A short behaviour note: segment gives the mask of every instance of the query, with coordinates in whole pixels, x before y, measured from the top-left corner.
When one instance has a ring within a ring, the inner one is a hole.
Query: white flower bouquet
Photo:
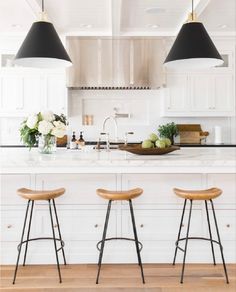
[[[30,149],[34,146],[38,144],[42,144],[39,139],[43,140],[43,153],[50,153],[52,145],[56,143],[56,138],[61,138],[65,135],[66,131],[66,125],[67,123],[66,118],[63,114],[59,115],[55,114],[50,111],[44,111],[37,114],[30,115],[26,120],[24,120],[20,129],[20,133],[21,139],[25,145],[27,145]]]

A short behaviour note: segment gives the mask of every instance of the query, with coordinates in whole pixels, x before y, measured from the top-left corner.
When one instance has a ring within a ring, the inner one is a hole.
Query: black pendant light
[[[194,5],[192,0],[192,14],[191,12],[187,23],[183,24],[183,25],[164,63],[165,67],[179,70],[186,69],[205,69],[217,66],[223,64],[223,60],[211,39],[202,23],[196,21],[196,16],[194,12]]]
[[[72,63],[52,23],[48,22],[46,15],[44,11],[44,0],[42,0],[42,11],[40,20],[33,23],[28,33],[15,58],[14,63],[18,65],[26,67],[47,68],[61,68],[70,66]]]

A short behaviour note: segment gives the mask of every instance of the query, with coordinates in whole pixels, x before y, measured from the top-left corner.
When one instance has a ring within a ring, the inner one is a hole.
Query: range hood
[[[157,89],[161,87],[165,84],[165,77],[163,63],[166,55],[164,41],[162,38],[154,37],[147,38],[129,37],[123,38],[95,37],[76,37],[72,36],[67,38],[67,49],[74,65],[67,69],[67,87],[74,89],[107,89],[111,90],[130,89]]]

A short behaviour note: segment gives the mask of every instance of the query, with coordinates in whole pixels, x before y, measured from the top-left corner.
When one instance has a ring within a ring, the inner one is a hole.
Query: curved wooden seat
[[[222,194],[222,190],[218,188],[212,188],[204,190],[184,190],[176,188],[173,189],[173,190],[176,195],[182,198],[192,200],[210,200],[215,198],[221,195]]]
[[[135,188],[127,191],[113,191],[102,189],[97,189],[97,194],[104,199],[111,200],[130,200],[135,198],[139,196],[143,193],[143,189],[139,188]]]
[[[17,190],[17,194],[23,198],[29,200],[48,200],[53,199],[62,195],[65,193],[65,189],[63,188],[61,188],[53,190],[49,190],[41,191],[33,190],[25,188],[21,188]]]

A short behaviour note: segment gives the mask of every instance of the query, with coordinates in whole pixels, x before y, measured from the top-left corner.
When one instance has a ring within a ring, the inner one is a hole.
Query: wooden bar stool
[[[41,240],[53,240],[54,244],[56,259],[59,278],[60,284],[62,281],[59,262],[58,253],[61,249],[63,257],[65,266],[66,262],[64,250],[64,242],[62,240],[59,222],[56,209],[55,201],[54,199],[64,194],[66,189],[62,188],[54,190],[42,191],[36,191],[24,188],[22,188],[17,190],[17,194],[28,201],[25,216],[23,227],[20,244],[18,246],[18,253],[14,276],[13,280],[13,284],[15,284],[16,277],[18,268],[22,245],[26,243],[24,255],[23,266],[25,266],[28,244],[30,241]],[[52,232],[53,237],[30,238],[30,231],[32,219],[34,205],[34,201],[38,201],[39,200],[47,200],[49,205],[49,209],[50,217]],[[54,213],[55,213],[56,225],[58,229],[58,234],[59,238],[56,238],[54,228],[54,223],[52,213],[52,209],[51,204],[53,205]],[[27,234],[26,240],[24,240],[24,236],[25,232],[29,209],[30,211]],[[57,248],[56,240],[60,242],[60,248]]]
[[[97,189],[97,194],[104,199],[108,200],[108,204],[106,216],[105,220],[103,233],[102,240],[97,243],[97,249],[100,251],[98,263],[98,270],[97,275],[96,284],[98,284],[99,280],[103,254],[105,243],[106,241],[115,240],[125,240],[134,241],[135,243],[138,261],[138,263],[140,267],[142,280],[143,284],[145,283],[143,269],[140,252],[143,246],[140,241],[139,243],[136,227],[134,213],[133,209],[132,200],[133,199],[139,196],[144,192],[141,188],[137,188],[127,191],[111,191],[103,189]],[[122,201],[120,200],[125,200],[129,202],[129,206],[130,210],[132,224],[134,236],[134,239],[121,237],[106,238],[107,231],[112,201]]]
[[[227,285],[229,283],[227,271],[223,251],[223,245],[222,247],[219,231],[215,212],[214,205],[212,199],[216,198],[222,194],[222,190],[218,188],[212,188],[205,190],[183,190],[174,188],[174,193],[178,196],[184,199],[184,203],[182,215],[179,228],[178,237],[176,243],[175,253],[174,256],[173,265],[175,265],[176,258],[178,249],[184,252],[182,270],[180,283],[183,283],[186,256],[188,243],[188,240],[193,239],[198,239],[203,240],[210,241],[214,265],[216,265],[214,249],[213,243],[219,244],[222,259],[225,276]],[[205,205],[209,234],[210,238],[196,237],[189,237],[189,232],[191,219],[192,209],[192,204],[194,200],[205,200]],[[190,207],[188,221],[186,236],[185,238],[180,238],[181,234],[181,230],[183,222],[186,206],[187,200],[191,201],[190,202]],[[212,240],[212,234],[210,221],[208,207],[208,201],[210,201],[212,209],[216,232],[218,240]],[[185,241],[185,247],[183,250],[179,245],[179,241]]]

